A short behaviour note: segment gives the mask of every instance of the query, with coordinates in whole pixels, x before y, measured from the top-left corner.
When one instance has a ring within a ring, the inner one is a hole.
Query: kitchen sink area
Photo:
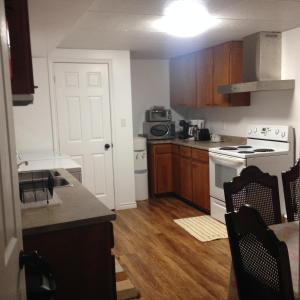
[[[57,195],[55,191],[56,188],[68,187],[72,187],[69,181],[61,175],[59,171],[55,170],[37,170],[39,171],[19,172],[19,189],[21,204],[22,209],[37,207],[41,207],[51,205],[57,205],[61,204],[61,201]]]

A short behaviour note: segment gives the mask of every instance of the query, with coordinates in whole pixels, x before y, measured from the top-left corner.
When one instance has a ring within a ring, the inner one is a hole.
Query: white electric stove
[[[288,126],[253,125],[248,127],[247,142],[245,145],[240,145],[225,147],[212,148],[209,150],[210,186],[211,216],[224,223],[224,216],[226,212],[225,203],[225,199],[223,187],[224,182],[228,182],[240,174],[245,167],[252,165],[259,167],[263,172],[267,172],[278,177],[280,193],[281,209],[282,213],[285,214],[285,208],[281,177],[281,172],[287,170],[293,165],[295,160],[294,129]]]

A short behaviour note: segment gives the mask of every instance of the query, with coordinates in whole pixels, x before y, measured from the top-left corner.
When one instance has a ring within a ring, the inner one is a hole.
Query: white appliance
[[[286,214],[281,178],[281,172],[287,170],[293,165],[295,160],[294,141],[294,129],[288,126],[253,125],[248,128],[247,142],[246,145],[240,145],[229,147],[223,147],[211,148],[209,151],[210,189],[211,216],[225,224],[224,214],[226,213],[225,199],[223,187],[224,182],[230,182],[234,177],[238,176],[245,167],[252,165],[259,167],[262,171],[278,177],[280,196],[280,202],[282,214]]]
[[[147,142],[146,138],[142,137],[135,137],[134,140],[134,159],[135,181],[135,188],[136,200],[144,200],[148,199],[148,180],[147,157]]]
[[[197,119],[198,120],[190,120],[190,124],[193,126],[197,126],[199,129],[204,128],[205,128],[205,120],[201,120]]]

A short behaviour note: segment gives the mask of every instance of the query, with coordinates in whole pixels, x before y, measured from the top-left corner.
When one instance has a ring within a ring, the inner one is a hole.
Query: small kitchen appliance
[[[205,127],[205,120],[191,120],[191,125],[197,126],[196,127],[193,132],[194,140],[197,141],[206,141],[210,140],[210,133],[208,129],[206,128]]]
[[[179,138],[182,139],[187,139],[193,137],[193,132],[191,135],[191,131],[190,129],[191,125],[188,121],[182,120],[180,120],[179,124],[182,128],[180,132],[179,133]]]
[[[163,107],[155,106],[145,112],[145,121],[148,122],[170,122],[172,119],[172,114],[170,109],[166,109]]]
[[[176,137],[175,128],[175,123],[174,121],[171,121],[167,122],[144,122],[143,125],[143,136],[144,136],[149,140],[169,139],[173,139]]]
[[[279,185],[281,209],[283,215],[285,212],[285,206],[281,178],[281,172],[288,169],[293,165],[295,160],[294,141],[294,129],[288,126],[253,125],[248,127],[247,143],[244,145],[211,148],[209,151],[210,189],[211,216],[224,223],[224,216],[226,212],[225,199],[223,187],[224,182],[230,182],[234,177],[239,176],[242,170],[246,167],[252,165],[256,166],[264,172],[278,176]]]

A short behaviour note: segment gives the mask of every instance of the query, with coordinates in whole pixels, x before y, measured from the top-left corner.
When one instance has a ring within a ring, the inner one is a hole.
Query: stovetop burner
[[[266,148],[262,148],[260,149],[255,149],[254,152],[274,152],[275,150],[274,149]]]
[[[231,151],[238,150],[238,148],[237,147],[233,147],[227,146],[229,147],[222,147],[218,149],[221,150],[227,150]]]
[[[249,151],[245,150],[241,150],[243,151],[239,151],[238,153],[243,154],[251,154],[256,152],[252,151],[247,150]]]
[[[245,145],[241,145],[236,147],[239,149],[250,149],[253,147],[251,146]]]

